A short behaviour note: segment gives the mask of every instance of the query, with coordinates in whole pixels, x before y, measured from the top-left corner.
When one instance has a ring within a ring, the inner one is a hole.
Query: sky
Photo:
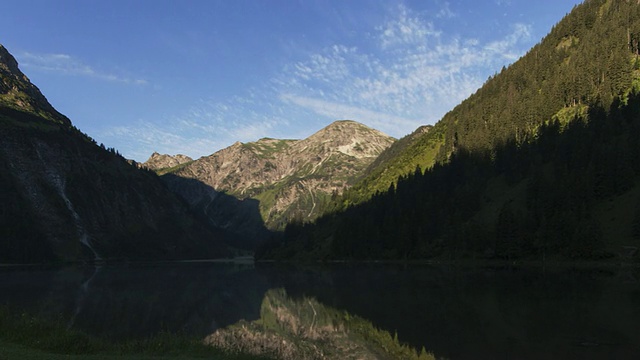
[[[209,155],[238,141],[249,142],[265,137],[301,140],[337,120],[355,120],[399,139],[422,125],[435,123],[503,67],[515,62],[550,31],[579,1],[575,0],[450,0],[286,0],[21,0],[2,3],[0,41],[17,59],[20,68],[58,110],[70,118],[75,126],[105,146],[115,148],[126,157],[143,163],[152,153],[184,154],[194,158]]]

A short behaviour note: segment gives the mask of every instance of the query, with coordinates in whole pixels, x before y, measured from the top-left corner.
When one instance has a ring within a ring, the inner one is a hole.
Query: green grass
[[[428,169],[434,166],[436,159],[441,147],[444,143],[444,138],[445,124],[439,123],[428,132],[422,135],[408,146],[396,154],[382,162],[365,177],[361,179],[350,189],[349,194],[348,204],[357,204],[365,201],[369,199],[377,192],[386,192],[391,184],[397,184],[399,177],[404,176],[415,171],[416,167],[419,166],[423,172]]]
[[[232,353],[203,344],[201,339],[177,334],[163,333],[144,339],[115,342],[89,335],[78,330],[70,329],[63,325],[62,319],[55,320],[45,319],[22,312],[16,312],[3,305],[0,309],[0,360],[19,359],[205,359],[234,359],[241,360],[262,359],[266,358],[250,355]]]
[[[158,176],[159,174],[159,176],[171,173],[175,173],[194,162],[193,159],[192,161],[188,161],[184,163],[176,165],[172,167],[158,169],[155,171]]]
[[[276,154],[283,152],[290,147],[292,143],[296,142],[298,140],[293,140],[285,139],[283,140],[267,138],[263,138],[256,142],[252,142],[243,144],[244,147],[250,150],[256,154],[259,158],[266,159],[274,159]]]

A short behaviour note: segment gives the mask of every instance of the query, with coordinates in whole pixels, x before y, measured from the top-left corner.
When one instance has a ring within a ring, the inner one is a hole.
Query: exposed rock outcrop
[[[154,152],[149,158],[146,162],[142,163],[141,166],[155,171],[160,171],[165,169],[169,169],[183,164],[193,161],[193,159],[185,155],[179,154],[173,156],[165,154],[161,154]]]

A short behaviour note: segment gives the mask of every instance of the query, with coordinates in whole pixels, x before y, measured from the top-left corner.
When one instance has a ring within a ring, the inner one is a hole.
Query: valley
[[[462,28],[467,6],[508,10],[525,5],[505,2],[478,5],[440,4],[440,12],[419,11],[409,3],[371,14],[361,7],[341,18],[340,6],[354,6],[351,1],[319,6],[218,3],[190,9],[153,8],[169,18],[136,30],[163,29],[152,36],[131,32],[117,42],[145,39],[140,51],[109,50],[115,62],[138,70],[123,70],[89,56],[83,59],[64,53],[36,54],[17,48],[18,59],[0,44],[0,359],[43,358],[385,359],[638,358],[640,250],[640,2],[624,0],[587,0],[573,8],[527,51],[515,51],[533,32],[524,10],[506,36],[482,38],[502,31],[497,13],[474,15],[473,37],[440,31],[442,24]],[[73,120],[59,112],[21,69],[45,79],[65,81],[63,86],[93,89],[59,105],[91,119]],[[316,32],[324,38],[322,51],[313,51],[310,32],[284,40],[272,31],[315,23],[294,15],[274,25],[272,8],[334,19]],[[183,10],[198,18],[201,7],[218,17],[204,21],[208,27],[229,24],[234,42],[218,34],[166,28]],[[75,126],[89,123],[101,138],[116,138],[133,156],[128,158]],[[110,107],[86,110],[77,105],[101,96]],[[445,101],[463,99],[432,121],[427,120]],[[478,81],[479,70],[507,61],[484,81]],[[273,46],[284,52],[263,62],[260,55]],[[140,57],[160,48],[151,66]],[[238,19],[256,14],[264,27]],[[122,11],[113,8],[91,21],[103,20]],[[541,14],[527,5],[533,20],[544,21]],[[258,86],[251,79],[269,73]],[[411,125],[403,137],[393,131]],[[86,36],[83,45],[101,42]],[[229,60],[242,47],[242,56]]]

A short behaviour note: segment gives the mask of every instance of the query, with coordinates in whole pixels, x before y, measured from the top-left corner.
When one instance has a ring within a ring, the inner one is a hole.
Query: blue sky
[[[237,141],[250,142],[263,137],[304,138],[339,118],[356,120],[398,138],[425,124],[432,124],[477,89],[490,76],[522,56],[579,2],[574,0],[404,1],[362,0],[237,0],[167,1],[20,0],[2,4],[0,41],[17,59],[23,72],[39,87],[55,108],[69,117],[77,127],[108,147],[115,147],[126,157],[144,162],[152,152],[183,154],[196,158],[210,154]]]

